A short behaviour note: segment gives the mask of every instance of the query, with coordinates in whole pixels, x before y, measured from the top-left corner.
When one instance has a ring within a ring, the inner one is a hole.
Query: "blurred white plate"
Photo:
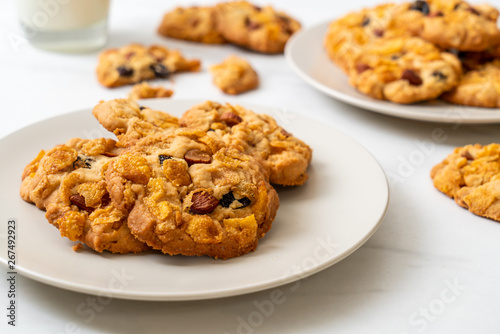
[[[44,212],[25,202],[19,196],[20,177],[24,166],[34,158],[41,149],[49,149],[74,137],[95,138],[109,135],[92,116],[90,108],[46,120],[24,128],[0,140],[0,153],[5,159],[0,179],[2,186],[0,205],[2,215],[0,251],[0,262],[7,266],[7,221],[12,218],[17,220],[16,241],[16,271],[32,279],[65,289],[92,294],[139,300],[195,300],[237,295],[274,287],[300,279],[323,270],[351,254],[375,232],[385,214],[389,197],[389,191],[384,173],[374,158],[359,144],[340,132],[310,119],[289,113],[284,121],[286,129],[310,144],[314,151],[309,180],[301,187],[278,188],[281,205],[272,229],[261,241],[256,251],[241,257],[223,261],[205,257],[168,256],[152,252],[142,254],[118,255],[107,253],[97,254],[86,247],[77,253],[70,249],[73,243],[59,235],[58,231],[45,221]],[[179,116],[188,108],[202,101],[189,100],[158,99],[141,101],[146,105]],[[277,116],[276,109],[250,106],[254,111]]]
[[[349,84],[348,79],[344,72],[329,59],[323,46],[329,22],[326,22],[301,31],[293,36],[287,44],[285,51],[286,59],[294,71],[304,80],[318,90],[346,103],[368,110],[388,115],[417,120],[448,123],[500,123],[500,109],[478,108],[453,105],[442,101],[432,101],[410,105],[402,105],[374,99],[359,92]]]

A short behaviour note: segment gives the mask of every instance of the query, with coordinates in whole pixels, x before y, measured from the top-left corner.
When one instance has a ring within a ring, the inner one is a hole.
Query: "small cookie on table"
[[[219,64],[210,67],[210,71],[213,75],[214,84],[220,88],[226,94],[236,95],[257,88],[259,84],[259,78],[256,72],[246,60],[233,55],[229,57]]]
[[[467,209],[477,215],[500,221],[500,202],[498,194],[500,187],[500,145],[495,143],[483,146],[478,144],[455,148],[455,149],[444,161],[433,167],[431,171],[431,177],[436,188],[448,196],[454,199],[457,204]]]
[[[216,20],[215,7],[194,7],[178,7],[172,11],[165,14],[161,23],[158,29],[158,34],[168,37],[184,40],[209,44],[222,44],[227,42],[225,40],[216,28]]]
[[[179,51],[169,49],[163,46],[155,45],[148,47],[138,44],[131,44],[120,48],[107,50],[99,55],[99,61],[97,69],[97,76],[100,83],[107,87],[115,87],[142,82],[143,80],[161,79],[165,79],[172,73],[188,71],[198,71],[200,68],[200,61],[196,59],[190,60],[186,59]]]
[[[153,87],[146,82],[142,82],[133,86],[131,91],[128,96],[130,99],[139,100],[137,99],[158,98],[169,97],[173,95],[173,91],[160,86]]]

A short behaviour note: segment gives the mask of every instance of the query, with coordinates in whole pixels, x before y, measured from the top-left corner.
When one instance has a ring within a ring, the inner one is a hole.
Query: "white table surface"
[[[462,125],[428,123],[388,117],[346,105],[322,94],[303,82],[288,66],[283,56],[259,55],[229,46],[205,46],[160,38],[155,32],[162,14],[175,5],[173,1],[114,0],[111,10],[108,47],[120,46],[130,42],[161,43],[180,49],[187,55],[202,58],[203,72],[193,75],[178,75],[170,85],[175,92],[174,98],[205,98],[221,101],[229,100],[211,84],[207,66],[219,61],[230,53],[243,55],[251,61],[261,75],[263,85],[257,90],[234,98],[239,103],[248,102],[282,108],[319,120],[357,140],[373,154],[388,175],[391,191],[390,205],[381,226],[372,238],[357,251],[336,265],[297,283],[281,287],[286,300],[267,313],[257,307],[270,298],[271,290],[223,299],[187,302],[142,302],[113,299],[109,304],[96,306],[92,316],[78,312],[79,304],[92,302],[93,296],[63,290],[22,277],[18,278],[18,315],[16,328],[7,325],[7,269],[0,267],[0,333],[134,333],[157,332],[190,333],[500,333],[500,225],[496,222],[474,216],[434,189],[429,176],[430,169],[456,147],[475,142],[486,144],[499,140],[500,125]],[[97,52],[85,54],[59,54],[38,50],[25,43],[15,45],[11,42],[20,32],[13,0],[0,3],[0,48],[2,111],[3,120],[0,124],[0,138],[25,126],[46,118],[93,106],[100,100],[125,96],[130,87],[107,89],[98,84],[95,77]],[[329,1],[276,1],[260,2],[271,3],[300,19],[305,27],[342,15],[348,11],[373,4],[371,0]],[[439,127],[446,133],[446,142],[438,144],[432,142],[431,132]],[[193,1],[175,3],[187,5],[211,2]],[[5,215],[12,216],[11,212],[2,212],[2,223],[6,223]],[[2,163],[8,163],[8,157],[2,157]]]

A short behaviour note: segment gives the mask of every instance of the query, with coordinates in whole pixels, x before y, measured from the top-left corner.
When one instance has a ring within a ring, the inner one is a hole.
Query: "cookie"
[[[461,64],[457,57],[450,53],[443,52],[430,43],[415,37],[400,37],[398,38],[381,38],[363,49],[362,53],[353,58],[348,70],[350,84],[363,93],[377,99],[388,100],[396,103],[407,104],[438,98],[442,93],[452,89],[457,85],[461,75]]]
[[[267,182],[259,164],[251,157],[233,149],[225,148],[222,142],[209,137],[204,131],[188,129],[180,129],[169,135],[161,134],[144,138],[113,161],[106,172],[106,179],[110,186],[110,195],[114,203],[121,208],[129,211],[128,225],[133,234],[139,239],[155,249],[171,255],[179,254],[191,256],[208,256],[224,259],[240,256],[256,249],[259,239],[270,229],[279,205],[277,193]]]
[[[259,79],[256,72],[246,60],[233,55],[229,57],[219,64],[210,67],[211,74],[212,72],[214,84],[220,88],[226,94],[236,95],[257,88],[259,84]]]
[[[118,146],[127,147],[134,145],[140,139],[148,135],[157,133],[165,130],[178,128],[179,124],[177,118],[166,113],[140,106],[136,101],[128,99],[114,99],[116,100],[102,101],[94,107],[93,114],[103,127],[117,136],[118,140]]]
[[[404,16],[407,23],[407,29],[414,34],[430,42],[443,49],[456,49],[460,51],[483,51],[500,43],[500,30],[497,25],[497,19],[500,13],[496,9],[488,5],[483,5],[473,6],[464,1],[456,0],[429,0],[425,1],[417,0],[408,5],[408,11]]]
[[[104,173],[110,161],[120,153],[121,149],[117,147],[114,140],[101,138],[92,140],[75,138],[70,140],[64,145],[60,145],[46,152],[41,152],[25,169],[22,176],[21,197],[26,201],[34,204],[39,208],[47,211],[46,218],[53,225],[59,229],[61,236],[66,237],[73,241],[81,241],[98,252],[109,251],[115,253],[133,253],[145,251],[149,248],[146,244],[137,240],[131,233],[126,223],[128,216],[111,203],[104,177]]]
[[[404,23],[399,20],[400,14],[408,9],[405,6],[393,4],[385,4],[372,8],[368,8],[358,11],[350,13],[330,23],[324,41],[325,50],[328,56],[347,73],[351,60],[363,52],[363,48],[367,45],[384,37],[387,38],[408,36],[412,36],[404,27]]]
[[[191,60],[186,59],[179,51],[169,49],[159,45],[153,45],[148,47],[138,44],[131,44],[120,48],[107,50],[100,54],[97,69],[97,77],[99,82],[106,87],[115,87],[137,83],[147,80],[168,78],[171,73],[189,71],[198,71],[200,67],[200,61],[195,59]]]
[[[226,145],[237,148],[257,159],[263,166],[269,175],[269,182],[280,185],[301,185],[308,179],[307,170],[313,153],[309,146],[280,127],[270,115],[257,114],[240,106],[233,106],[229,104],[223,105],[214,102],[208,101],[187,110],[180,120],[181,126],[205,131],[212,138],[222,139]]]
[[[139,99],[154,98],[158,98],[169,97],[173,95],[173,91],[160,86],[155,87],[151,86],[146,82],[142,82],[133,86],[131,91],[128,96],[131,99],[135,100]]]
[[[456,148],[444,161],[434,167],[431,171],[431,177],[436,188],[450,197],[455,199],[456,203],[477,215],[500,221],[500,201],[498,196],[500,189],[500,145],[494,143],[489,145],[483,146],[478,144],[461,147]]]
[[[474,69],[464,74],[456,88],[449,92],[444,93],[441,98],[446,101],[455,104],[480,107],[493,108],[500,108],[500,58],[485,64],[479,65],[475,65]]]
[[[216,15],[217,29],[226,40],[234,44],[257,52],[273,54],[283,53],[285,45],[288,40],[301,26],[299,22],[284,13],[275,11],[271,6],[259,7],[245,1],[220,2],[216,7]]]
[[[161,23],[158,29],[158,34],[168,37],[184,40],[209,44],[222,44],[227,42],[218,31],[216,27],[216,20],[215,7],[194,7],[178,7],[172,11],[165,14]]]

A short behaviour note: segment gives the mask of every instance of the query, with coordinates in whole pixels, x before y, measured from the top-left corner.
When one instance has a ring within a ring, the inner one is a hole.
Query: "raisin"
[[[415,72],[411,70],[404,70],[402,75],[401,79],[408,80],[411,85],[418,86],[422,84],[423,82],[421,78]]]
[[[474,160],[474,158],[469,151],[465,151],[465,152],[461,154],[461,156],[466,158],[468,160]]]
[[[125,77],[129,77],[133,75],[134,71],[132,68],[125,66],[119,66],[117,69],[118,72],[120,76]]]
[[[92,167],[91,162],[94,162],[95,160],[91,158],[85,157],[83,155],[83,157],[79,155],[75,161],[73,163],[73,167],[74,169],[81,168],[89,169]]]
[[[364,64],[357,64],[355,68],[356,68],[357,73],[360,74],[367,70],[369,70],[373,68],[368,65]]]
[[[165,155],[162,154],[158,156],[160,164],[161,166],[165,160],[172,159],[172,156],[166,155]]]
[[[430,11],[430,9],[428,3],[425,1],[418,0],[414,2],[410,7],[411,10],[416,10],[421,12],[425,15],[429,15]]]
[[[480,15],[480,12],[476,10],[476,9],[472,7],[468,7],[466,10],[470,12],[475,15],[479,15],[478,16]]]
[[[441,72],[439,71],[434,71],[432,74],[432,76],[436,77],[439,81],[445,81],[447,78],[448,77]]]
[[[143,106],[139,106],[139,109],[142,110],[146,109],[147,108]]]
[[[242,204],[242,206],[238,208],[242,208],[246,207],[251,204],[251,200],[249,198],[245,197],[242,198],[237,200]]]
[[[167,78],[170,74],[170,70],[164,65],[160,63],[153,65],[150,66],[151,70],[153,70],[154,73],[157,78]]]
[[[444,13],[440,11],[437,12],[429,14],[429,17],[443,17],[444,15]]]
[[[245,20],[245,26],[250,30],[256,30],[260,28],[261,26],[261,24],[252,21],[247,17]]]
[[[220,199],[219,204],[223,207],[227,208],[232,204],[235,199],[235,198],[232,192],[231,191],[222,196],[221,201]]]
[[[364,17],[363,22],[362,20],[361,26],[365,27],[365,26],[369,25],[371,21],[370,18],[366,17]]]
[[[93,208],[89,207],[86,206],[85,199],[82,195],[78,194],[74,194],[69,197],[70,202],[75,205],[81,210],[86,211],[89,213],[93,212],[94,210]]]
[[[383,29],[374,29],[373,31],[374,35],[376,35],[378,37],[383,37],[385,32]]]

